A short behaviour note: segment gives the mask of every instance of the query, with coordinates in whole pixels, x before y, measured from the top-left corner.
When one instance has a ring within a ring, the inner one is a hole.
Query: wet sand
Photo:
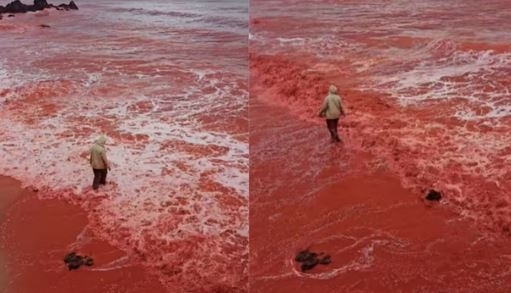
[[[23,194],[24,190],[18,187],[19,183],[12,179],[7,177],[0,176],[0,223],[3,223],[5,217],[5,213],[9,206],[17,199]],[[6,267],[5,256],[3,251],[0,251],[0,292],[4,292],[6,289],[8,278]]]
[[[148,271],[157,275],[170,292],[201,292],[220,288],[245,292],[248,275],[248,93],[246,68],[248,2],[227,0],[209,1],[129,1],[114,0],[82,2],[78,11],[45,10],[45,15],[25,14],[2,20],[0,50],[0,101],[2,114],[0,120],[0,173],[19,179],[22,183],[39,188],[38,198],[63,199],[82,208],[86,213],[89,228],[109,243],[141,261]],[[91,201],[76,198],[89,198],[91,173],[87,160],[87,150],[99,134],[107,136],[107,151],[113,167],[108,176],[104,199]],[[49,24],[50,28],[42,28],[39,24]]]
[[[7,273],[5,270],[5,262],[3,258],[3,255],[0,254],[0,292],[4,292],[6,287],[8,278]]]
[[[4,268],[0,285],[1,292],[11,293],[18,292],[30,293],[45,292],[130,292],[134,293],[143,292],[166,292],[156,277],[148,274],[141,265],[122,265],[111,262],[122,259],[124,253],[109,245],[104,241],[95,238],[91,232],[84,232],[87,222],[86,214],[78,207],[59,200],[39,200],[34,192],[22,189],[19,182],[5,177],[0,177],[1,218],[0,223],[0,253],[3,257],[4,262],[0,268]],[[69,272],[62,259],[74,247],[78,247],[77,253],[92,256],[96,264],[91,267],[85,267]],[[76,240],[80,234],[82,239]]]
[[[327,131],[324,126],[298,120],[286,113],[286,109],[267,105],[255,99],[251,103],[250,231],[250,292],[459,292],[463,288],[473,292],[509,292],[511,279],[508,269],[511,254],[510,241],[507,236],[488,232],[446,208],[445,204],[424,202],[417,193],[402,187],[399,177],[388,170],[385,164],[368,154],[349,147],[352,137],[342,131],[346,144],[329,144]],[[320,265],[309,271],[303,273],[294,259],[298,252],[306,248],[332,255],[332,264]]]

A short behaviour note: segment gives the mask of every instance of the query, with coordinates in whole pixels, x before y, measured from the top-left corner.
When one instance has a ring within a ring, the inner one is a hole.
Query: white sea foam
[[[280,37],[276,40],[281,43],[279,44],[282,46],[303,46],[305,43],[305,38],[297,38],[299,37],[291,38],[286,38]]]
[[[508,96],[509,90],[505,85],[497,83],[501,70],[511,65],[511,53],[495,53],[491,51],[481,51],[477,52],[471,51],[455,51],[452,55],[443,59],[437,59],[421,61],[411,69],[384,76],[377,77],[381,82],[371,86],[388,91],[404,105],[416,104],[424,101],[439,100],[445,100],[457,98],[471,102],[475,102],[486,105],[493,109],[485,117],[501,117],[507,114],[508,105],[496,106],[495,103]],[[460,111],[456,114],[461,118],[469,116],[474,117],[467,112]]]
[[[43,59],[37,36],[23,41],[24,50],[17,55],[6,54],[7,63],[0,62],[0,91],[6,90],[2,98],[10,97],[10,103],[1,103],[0,128],[0,174],[11,176],[38,189],[40,197],[63,197],[78,201],[88,211],[95,195],[104,196],[94,204],[90,227],[123,250],[131,252],[135,249],[156,251],[155,245],[175,245],[172,252],[161,250],[156,262],[164,260],[169,264],[182,261],[181,252],[191,252],[190,258],[179,264],[184,273],[172,277],[183,279],[200,274],[206,283],[175,283],[187,287],[221,282],[208,274],[228,270],[230,259],[244,257],[246,252],[240,243],[248,236],[248,207],[244,206],[248,197],[248,145],[243,125],[232,125],[233,118],[245,114],[248,95],[245,77],[236,66],[225,67],[226,62],[239,57],[218,53],[210,41],[197,43],[177,39],[183,26],[175,25],[176,43],[169,46],[169,35],[162,34],[161,28],[148,34],[118,30],[116,35],[96,43],[97,38],[109,33],[99,28],[91,34],[85,33],[72,42],[66,42],[68,29],[61,29],[57,23],[55,32],[60,38],[46,51]],[[92,172],[88,160],[88,150],[94,139],[104,132],[108,137],[107,152],[113,166],[108,175],[109,184],[101,188],[98,194],[91,191]],[[98,23],[123,23],[107,17],[110,10],[93,18]],[[237,272],[223,277],[235,282],[242,277]],[[205,239],[200,244],[191,248],[186,245],[194,239]],[[213,41],[221,40],[225,35],[212,33]],[[214,256],[215,263],[203,262],[206,256]],[[142,16],[148,23],[160,17]],[[0,47],[9,49],[10,43],[1,42]],[[78,23],[90,22],[77,15]],[[213,50],[216,55],[212,59],[208,50]],[[201,27],[199,37],[208,27]],[[229,35],[231,44],[237,42]],[[186,29],[204,24],[194,24]],[[17,37],[10,34],[5,39]]]
[[[77,130],[94,124],[97,119],[105,119],[114,125],[113,133],[132,135],[148,135],[147,139],[140,140],[134,139],[125,140],[114,137],[108,137],[108,155],[114,166],[107,178],[116,184],[102,189],[109,195],[109,200],[103,202],[96,208],[102,211],[101,222],[105,230],[122,225],[133,239],[142,239],[149,234],[163,242],[183,240],[195,235],[222,238],[226,244],[234,240],[221,235],[228,229],[233,229],[239,237],[247,237],[248,225],[243,215],[248,215],[248,209],[242,207],[234,212],[222,206],[217,200],[217,196],[223,196],[222,191],[202,190],[201,183],[206,179],[232,190],[233,197],[248,198],[248,145],[225,132],[203,130],[191,115],[202,115],[205,107],[193,107],[197,101],[185,100],[183,106],[176,102],[173,110],[165,112],[139,112],[129,109],[137,103],[147,101],[146,97],[128,97],[114,104],[105,104],[105,100],[80,97],[58,97],[66,100],[66,104],[57,115],[43,118],[35,125],[29,125],[20,120],[16,112],[6,112],[0,119],[1,132],[0,153],[0,173],[14,177],[41,190],[40,195],[51,197],[60,193],[69,196],[89,196],[92,173],[84,154],[100,130],[88,135],[77,135]],[[173,206],[187,213],[170,231],[163,228],[173,217]],[[193,151],[194,147],[216,147],[227,151],[205,153]],[[187,148],[161,147],[170,142],[191,146],[191,152]],[[210,247],[211,243],[202,249],[221,255],[221,246]],[[138,241],[137,249],[150,249],[144,241]],[[225,95],[224,89],[212,93]],[[162,105],[156,100],[152,100],[153,105]],[[203,103],[210,99],[205,94]],[[181,204],[176,198],[185,198]],[[168,201],[171,207],[164,208]]]
[[[202,173],[211,173],[211,179],[226,187],[234,190],[238,195],[246,198],[248,194],[248,160],[246,143],[233,138],[229,134],[202,130],[200,123],[194,123],[191,116],[203,114],[205,107],[194,107],[196,100],[183,100],[181,105],[177,103],[171,112],[156,113],[151,110],[146,113],[137,113],[127,109],[139,102],[150,101],[154,109],[158,109],[159,101],[143,96],[128,98],[110,105],[101,100],[83,96],[79,98],[65,97],[58,98],[67,100],[68,104],[55,116],[46,118],[33,127],[17,121],[15,113],[8,113],[0,118],[0,124],[4,125],[0,164],[3,173],[34,184],[38,188],[48,186],[55,190],[70,189],[80,191],[90,184],[91,176],[87,161],[81,155],[99,132],[85,138],[80,136],[58,137],[63,133],[77,131],[86,120],[94,125],[94,120],[103,117],[114,124],[116,133],[134,135],[148,135],[147,141],[137,141],[121,142],[111,139],[108,148],[114,167],[109,177],[118,184],[114,192],[120,196],[130,198],[143,204],[147,199],[155,200],[155,206],[164,187],[166,194],[170,196],[178,194],[184,185],[192,189],[198,189]],[[194,146],[216,146],[227,149],[226,153],[206,155],[174,150],[162,150],[160,146],[170,141],[176,141]],[[210,101],[211,106],[222,103],[222,96],[228,94],[229,88],[219,89],[211,95],[203,95],[206,103]],[[101,76],[96,74],[89,77],[85,84],[87,88],[101,82]],[[171,174],[161,176],[164,169],[172,170]],[[171,118],[178,122],[170,123],[161,118]],[[187,166],[186,170],[177,168],[175,164]],[[199,81],[206,73],[200,73]],[[151,217],[148,212],[144,217]],[[196,92],[193,90],[184,95]]]

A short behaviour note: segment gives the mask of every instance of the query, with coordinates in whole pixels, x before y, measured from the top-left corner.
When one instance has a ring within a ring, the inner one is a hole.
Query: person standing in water
[[[345,116],[346,114],[343,107],[341,97],[337,93],[337,89],[334,85],[330,85],[328,95],[326,96],[322,105],[319,112],[319,117],[325,117],[326,121],[327,127],[331,135],[332,142],[339,142],[341,141],[338,135],[337,129],[340,116]]]
[[[105,147],[106,139],[104,136],[100,136],[94,143],[90,150],[90,164],[93,170],[94,176],[93,182],[92,186],[94,190],[98,189],[99,185],[106,185],[106,181],[107,171],[111,169],[111,167],[106,155],[106,151]]]

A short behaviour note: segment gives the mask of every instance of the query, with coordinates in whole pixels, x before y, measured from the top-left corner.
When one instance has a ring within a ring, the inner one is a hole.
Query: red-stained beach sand
[[[5,268],[6,278],[0,286],[1,292],[37,293],[42,292],[80,292],[84,293],[97,292],[166,292],[157,277],[149,274],[140,265],[128,266],[116,266],[109,263],[125,256],[123,252],[92,236],[88,238],[86,243],[76,252],[83,255],[88,255],[94,258],[95,264],[90,267],[83,267],[77,270],[69,271],[63,261],[63,257],[73,249],[73,244],[79,241],[78,237],[83,231],[87,224],[87,215],[80,208],[61,200],[39,200],[34,192],[22,189],[19,182],[5,177],[0,177],[0,195],[2,199],[10,198],[8,202],[3,201],[0,207],[0,247],[3,255],[2,272]]]
[[[76,2],[80,10],[66,11],[48,10],[2,18],[0,25],[0,174],[17,179],[25,187],[38,189],[37,198],[65,200],[80,208],[86,220],[86,227],[75,244],[77,250],[87,249],[90,234],[124,253],[113,255],[104,264],[101,255],[107,248],[97,251],[100,265],[95,268],[136,267],[127,271],[134,280],[139,272],[143,285],[146,274],[156,276],[167,292],[177,293],[230,292],[246,292],[248,284],[248,125],[247,51],[248,3],[227,0],[203,1],[127,0],[97,1]],[[107,178],[108,184],[95,193],[91,189],[92,172],[87,159],[88,148],[101,133],[107,136],[107,152],[113,167]],[[51,206],[44,209],[45,216],[54,214],[58,222],[60,208]],[[65,246],[53,256],[60,270]],[[113,273],[94,271],[89,280]],[[25,231],[14,230],[11,243]],[[30,255],[22,253],[23,262],[31,262]],[[37,207],[35,199],[24,210]],[[27,278],[36,277],[27,272]]]
[[[251,1],[250,67],[250,292],[509,292],[511,288],[511,254],[509,234],[511,219],[509,167],[510,152],[510,107],[509,99],[511,54],[503,23],[509,24],[509,14],[503,1],[493,1],[482,9],[475,1],[307,1]],[[324,121],[316,115],[330,83],[337,85],[349,113],[339,125],[344,144],[331,144]],[[332,255],[332,262],[302,273],[294,258],[298,252],[307,248]],[[441,203],[426,203],[421,199],[430,188],[443,191]]]
[[[313,126],[295,120],[281,108],[270,108],[255,101],[251,105],[251,150],[250,277],[250,292],[461,292],[465,288],[471,292],[509,292],[511,276],[507,268],[511,257],[510,241],[506,236],[488,234],[473,223],[463,219],[438,204],[425,203],[414,194],[401,186],[400,180],[370,155],[328,143],[327,130],[318,125]],[[326,266],[319,265],[311,271],[302,273],[294,258],[299,251],[308,248],[316,252],[324,252],[332,256],[332,263]],[[295,180],[286,172],[286,168],[297,168],[297,164],[312,177],[315,171],[316,182]],[[306,168],[308,162],[317,160],[322,162],[321,169],[312,171]],[[319,154],[318,149],[324,149],[323,158],[305,158],[298,154]],[[309,138],[296,139],[296,133],[305,132]],[[261,160],[272,153],[272,160]],[[285,140],[293,134],[294,140]],[[273,141],[270,147],[266,142]]]

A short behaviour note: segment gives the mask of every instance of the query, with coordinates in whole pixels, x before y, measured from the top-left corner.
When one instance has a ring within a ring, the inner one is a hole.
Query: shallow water
[[[507,31],[511,25],[505,1],[491,1],[483,7],[474,1],[306,1],[251,1],[249,46],[250,62],[250,113],[251,289],[255,292],[291,292],[317,290],[328,292],[459,292],[505,292],[509,290],[508,234],[511,218],[509,169],[506,164],[511,157],[508,135],[511,119],[509,92],[511,53]],[[338,85],[349,115],[341,121],[340,130],[344,143],[339,145],[330,144],[324,121],[316,116],[330,82]],[[308,246],[333,254],[333,264],[302,274],[293,260],[296,253]],[[431,188],[442,190],[444,197],[440,204],[427,209],[417,198]]]
[[[329,83],[337,82],[350,114],[344,121],[344,131],[351,141],[350,147],[366,150],[385,160],[391,169],[399,174],[404,184],[416,190],[435,187],[444,191],[453,208],[490,226],[511,221],[511,208],[508,197],[510,171],[506,164],[511,158],[510,139],[506,134],[509,130],[511,119],[510,81],[511,55],[510,37],[506,32],[511,24],[506,1],[491,1],[482,8],[473,1],[380,1],[375,3],[344,1],[315,1],[304,3],[289,1],[256,2],[251,4],[250,51],[253,74],[262,75],[263,85],[279,96],[261,95],[265,101],[273,105],[288,105],[290,111],[302,119],[316,123],[324,123],[315,119],[316,111]]]
[[[97,1],[79,4],[79,11],[62,11],[48,10],[0,20],[0,77],[1,126],[0,173],[13,177],[39,190],[39,196],[45,198],[63,198],[79,204],[88,211],[90,228],[127,253],[133,261],[141,262],[160,277],[163,283],[173,292],[204,290],[210,288],[227,288],[236,291],[246,291],[248,219],[248,177],[247,34],[248,2],[221,1],[192,1],[169,3],[165,1]],[[107,149],[113,167],[108,176],[110,183],[96,195],[91,190],[92,173],[89,168],[86,151],[99,133],[108,135]],[[51,28],[41,28],[39,24],[48,24]],[[98,196],[93,205],[88,200]]]

